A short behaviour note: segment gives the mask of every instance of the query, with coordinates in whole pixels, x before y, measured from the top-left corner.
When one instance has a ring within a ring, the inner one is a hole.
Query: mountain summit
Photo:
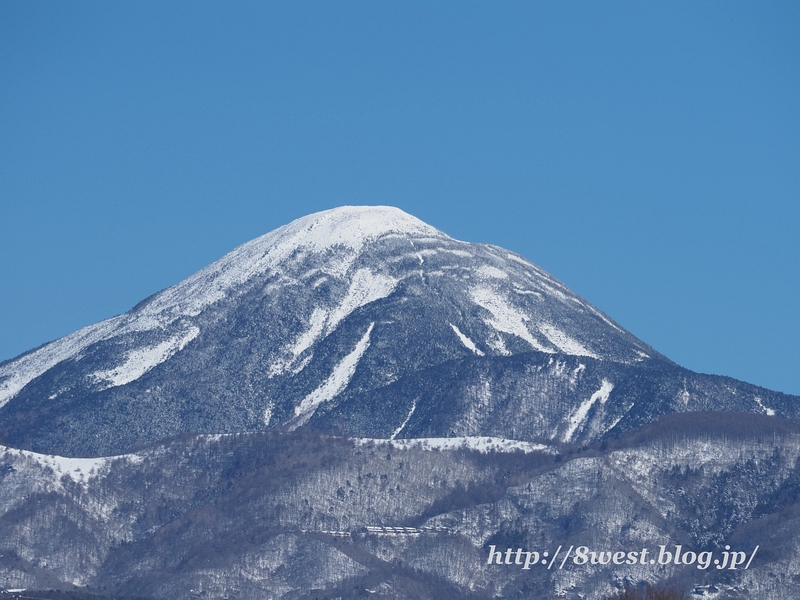
[[[491,435],[531,441],[589,441],[674,411],[719,409],[782,413],[780,398],[755,390],[736,396],[735,385],[710,405],[708,387],[639,340],[543,270],[514,253],[495,246],[457,241],[395,207],[341,207],[306,216],[241,246],[179,284],[145,299],[129,312],[78,331],[0,365],[0,434],[7,443],[42,452],[70,455],[103,455],[181,433],[221,433],[310,426],[336,434],[381,437],[464,436]],[[672,373],[673,384],[652,392],[641,382],[653,371]]]

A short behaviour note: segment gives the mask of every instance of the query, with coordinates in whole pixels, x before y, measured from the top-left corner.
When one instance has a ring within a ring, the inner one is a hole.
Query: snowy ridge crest
[[[99,475],[113,462],[119,460],[125,461],[131,464],[140,464],[144,458],[136,454],[127,454],[114,456],[91,458],[75,458],[44,454],[12,448],[0,445],[0,456],[5,461],[22,460],[51,471],[56,481],[65,475],[77,483],[86,484],[93,478]]]

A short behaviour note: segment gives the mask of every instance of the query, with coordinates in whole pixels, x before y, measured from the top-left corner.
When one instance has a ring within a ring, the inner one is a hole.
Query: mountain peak
[[[449,240],[448,236],[398,208],[386,206],[342,206],[302,217],[240,246],[178,285],[159,294],[148,307],[149,312],[177,312],[183,315],[194,316],[208,306],[224,297],[227,291],[271,270],[279,269],[286,260],[299,255],[311,254],[328,255],[339,249],[340,255],[328,258],[328,270],[344,275],[365,245],[384,237],[393,236],[429,238]]]
[[[290,240],[296,245],[319,251],[335,246],[345,246],[357,251],[367,242],[390,234],[441,238],[446,236],[439,231],[415,217],[395,207],[387,206],[343,206],[312,214],[298,219],[266,235],[256,239],[251,243],[264,242],[272,246],[276,238]]]

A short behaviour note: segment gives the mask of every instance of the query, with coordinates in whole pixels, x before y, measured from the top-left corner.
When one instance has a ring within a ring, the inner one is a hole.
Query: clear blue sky
[[[701,372],[727,375],[786,392],[800,393],[800,2],[453,2],[439,1],[209,2],[57,2],[5,0],[0,3],[0,360],[127,310],[147,295],[177,282],[246,241],[305,214],[343,204],[396,205],[459,239],[507,246],[539,264],[651,345],[682,365]]]

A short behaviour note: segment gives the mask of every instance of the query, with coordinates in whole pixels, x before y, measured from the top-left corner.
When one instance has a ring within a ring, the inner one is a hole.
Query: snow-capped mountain
[[[458,241],[393,207],[345,207],[304,217],[232,251],[185,281],[147,298],[127,313],[84,329],[0,364],[0,587],[76,590],[152,598],[457,598],[554,598],[601,600],[627,582],[670,580],[725,599],[746,596],[775,600],[790,597],[800,577],[800,544],[793,533],[800,513],[800,399],[727,378],[693,373],[668,360],[535,265],[499,247]],[[588,562],[523,569],[512,555],[570,547],[625,554],[668,548],[727,559],[750,551],[748,569],[724,570],[676,561]],[[495,548],[506,552],[502,564],[490,561]]]
[[[699,382],[695,374],[681,370],[537,266],[499,247],[457,241],[398,209],[389,207],[344,207],[307,216],[245,244],[179,284],[149,297],[125,314],[85,328],[0,365],[0,432],[7,443],[39,451],[72,455],[103,455],[180,433],[223,433],[309,425],[339,434],[376,437],[483,435],[528,440],[586,441],[613,434],[674,411],[719,409],[797,415],[796,409],[783,396],[732,382]],[[657,390],[641,385],[641,379],[654,371],[662,372]]]

